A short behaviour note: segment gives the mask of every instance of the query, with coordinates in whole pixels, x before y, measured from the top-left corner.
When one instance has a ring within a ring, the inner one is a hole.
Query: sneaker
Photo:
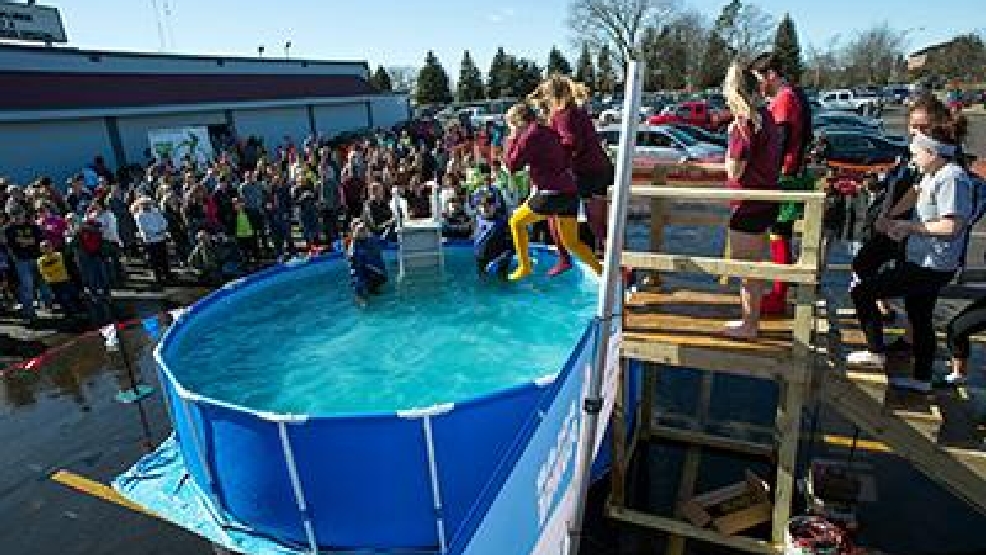
[[[932,384],[935,387],[945,388],[954,387],[959,387],[964,385],[967,383],[967,379],[965,375],[953,371],[946,375],[942,376],[937,376],[933,379]]]
[[[886,362],[886,356],[881,353],[877,353],[869,351],[856,351],[849,353],[846,360],[847,364],[852,365],[884,366]]]
[[[931,383],[925,381],[917,380],[913,378],[904,378],[896,377],[889,379],[889,384],[894,387],[922,393],[930,393],[932,389]]]

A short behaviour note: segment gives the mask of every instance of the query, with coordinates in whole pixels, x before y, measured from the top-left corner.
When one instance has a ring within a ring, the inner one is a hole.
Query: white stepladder
[[[425,219],[405,219],[398,209],[396,216],[396,228],[399,247],[398,259],[399,263],[399,281],[411,276],[439,277],[443,274],[444,264],[441,217],[441,212],[438,200],[440,194],[436,185],[433,195],[432,210],[433,217]]]

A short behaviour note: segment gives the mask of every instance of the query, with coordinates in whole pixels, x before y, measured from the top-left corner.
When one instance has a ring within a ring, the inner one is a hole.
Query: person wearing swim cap
[[[508,278],[512,280],[523,279],[532,272],[532,265],[528,249],[529,243],[528,226],[551,217],[557,218],[559,233],[562,245],[579,258],[599,276],[603,269],[589,247],[579,240],[577,218],[579,202],[577,186],[571,167],[571,157],[564,149],[556,132],[539,122],[537,113],[528,104],[520,103],[507,110],[506,119],[511,131],[507,144],[504,162],[510,171],[515,172],[527,166],[532,189],[531,195],[514,213],[510,220],[510,227],[518,257],[518,265]]]

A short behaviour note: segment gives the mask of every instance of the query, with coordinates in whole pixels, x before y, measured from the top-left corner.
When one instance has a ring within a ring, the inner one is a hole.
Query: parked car
[[[894,86],[889,86],[884,89],[883,94],[885,102],[897,104],[903,104],[906,99],[910,96],[911,91],[909,87],[901,85]]]
[[[686,124],[673,124],[668,126],[678,131],[685,134],[702,143],[710,144],[722,147],[727,149],[728,143],[728,136],[724,133],[718,133],[706,130],[700,127]]]
[[[874,93],[868,92],[859,92],[849,89],[840,89],[826,92],[820,95],[819,101],[823,108],[827,110],[856,112],[862,114],[878,114],[882,112],[882,102],[879,96]]]
[[[698,141],[687,134],[669,126],[642,125],[638,128],[635,152],[635,166],[653,165],[659,163],[676,163],[682,161],[694,161],[720,163],[724,161],[726,148]],[[608,125],[599,130],[600,139],[610,148],[618,146],[621,128],[617,125]]]
[[[882,120],[877,119],[846,112],[823,111],[812,116],[812,125],[813,129],[824,128],[858,128],[869,131],[878,133],[883,129],[883,124]]]
[[[720,110],[712,108],[707,101],[689,101],[667,107],[658,114],[647,119],[649,125],[661,125],[684,124],[700,127],[707,130],[716,131],[724,128],[732,118],[727,110]]]
[[[623,105],[617,105],[602,111],[599,115],[598,120],[601,125],[606,125],[623,121]],[[643,122],[655,113],[655,109],[647,106],[641,106],[639,109],[639,121]]]
[[[822,157],[829,161],[863,165],[880,164],[894,162],[897,158],[905,155],[908,149],[906,142],[856,130],[830,130],[819,131],[816,135],[816,144],[824,140],[824,148],[819,148]]]

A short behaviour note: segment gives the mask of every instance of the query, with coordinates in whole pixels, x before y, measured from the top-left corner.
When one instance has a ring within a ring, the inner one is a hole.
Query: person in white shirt
[[[158,284],[163,285],[171,279],[170,266],[168,261],[167,240],[168,223],[165,217],[156,206],[152,198],[144,196],[136,200],[132,208],[139,235],[143,243],[148,262],[153,271]]]
[[[118,286],[125,280],[125,273],[121,260],[122,248],[123,244],[120,235],[117,220],[114,214],[106,208],[104,199],[98,199],[92,203],[89,214],[90,218],[98,222],[103,236],[109,261],[110,282],[112,286]]]

